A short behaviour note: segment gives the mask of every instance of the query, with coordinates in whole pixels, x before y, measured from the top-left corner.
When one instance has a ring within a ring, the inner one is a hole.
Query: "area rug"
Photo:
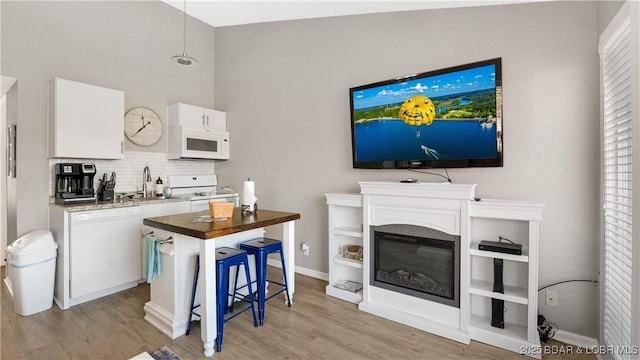
[[[166,346],[164,346],[152,352],[150,352],[150,354],[154,359],[159,360],[182,360],[182,358],[176,354],[170,349]]]

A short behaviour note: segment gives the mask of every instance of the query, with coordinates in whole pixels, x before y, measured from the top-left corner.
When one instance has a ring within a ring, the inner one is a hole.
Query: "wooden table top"
[[[225,221],[199,222],[192,222],[196,217],[209,215],[209,210],[193,213],[188,213],[148,218],[143,219],[143,224],[149,226],[184,235],[190,236],[201,239],[211,239],[234,233],[240,232],[300,219],[300,213],[283,212],[270,210],[258,209],[255,214],[245,216],[241,214],[241,209],[238,207],[233,209],[233,217]]]

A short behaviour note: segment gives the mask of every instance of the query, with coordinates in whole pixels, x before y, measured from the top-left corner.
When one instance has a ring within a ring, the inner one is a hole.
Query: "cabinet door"
[[[56,78],[50,82],[49,93],[49,120],[48,124],[49,148],[49,157],[81,158],[98,159],[120,159],[124,157],[124,123],[123,119],[124,111],[124,92],[62,79]]]
[[[116,220],[99,220],[77,224],[72,224],[70,238],[70,298],[77,298],[92,294],[140,279],[141,258],[139,242],[140,230],[140,217],[137,215]]]
[[[169,105],[169,126],[177,126],[179,125],[197,128],[197,127],[202,128],[206,126],[205,115],[205,108],[183,103],[176,103]]]
[[[227,131],[226,117],[226,113],[224,112],[212,109],[205,109],[205,127],[209,129],[223,131]]]
[[[226,114],[225,112],[194,105],[182,103],[176,103],[168,105],[168,112],[169,116],[168,127],[182,126],[194,128],[202,128],[222,131],[226,131]]]

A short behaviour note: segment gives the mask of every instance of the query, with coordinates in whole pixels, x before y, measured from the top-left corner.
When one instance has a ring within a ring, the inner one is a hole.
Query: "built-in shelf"
[[[362,300],[362,296],[361,292],[354,292],[337,288],[332,285],[327,285],[325,290],[326,294],[335,297],[340,298],[340,299],[354,303],[358,303]]]
[[[542,220],[543,203],[483,199],[479,202],[470,202],[469,207],[471,241],[469,248],[470,262],[474,269],[482,271],[472,272],[469,281],[469,291],[472,303],[481,304],[479,308],[469,310],[469,334],[472,339],[523,354],[523,348],[532,348],[540,345],[537,327],[538,295],[536,291],[538,283],[538,267],[539,225]],[[510,238],[523,247],[523,255],[518,255],[489,251],[479,250],[478,244],[481,239],[495,239],[501,236]],[[491,326],[490,315],[483,312],[491,305],[490,299],[499,299],[512,304],[503,329]],[[504,273],[504,280],[510,284],[504,286],[504,293],[493,293],[493,271],[486,268],[490,261],[480,259],[493,259],[504,259],[504,272],[508,267],[514,271]],[[525,354],[540,360],[540,353],[534,350]]]
[[[526,355],[537,359],[541,359],[540,341],[537,339],[533,342],[527,340],[528,328],[524,326],[506,322],[504,329],[494,327],[490,325],[491,320],[487,317],[476,315],[471,315],[468,331],[472,339],[482,342],[491,344],[517,353],[522,354],[526,351]]]
[[[491,337],[495,340],[495,334],[522,341],[527,341],[527,328],[524,326],[505,322],[505,326],[503,329],[491,326],[491,320],[490,318],[477,315],[471,315],[470,320],[470,331],[476,330],[479,332],[487,332],[486,336]]]
[[[338,235],[350,236],[353,237],[362,238],[363,235],[361,229],[357,227],[347,226],[338,226],[334,228],[334,233]]]
[[[336,284],[345,281],[362,284],[363,280],[363,261],[343,257],[342,250],[346,245],[355,245],[362,246],[363,233],[362,228],[363,219],[362,198],[361,194],[341,193],[330,193],[326,195],[329,214],[329,284],[326,288],[326,294],[353,303],[358,303],[362,301],[361,291],[356,292],[337,287]]]
[[[470,287],[469,289],[471,294],[477,295],[489,298],[493,298],[526,305],[528,305],[528,288],[506,285],[504,285],[504,293],[493,292],[493,283],[488,281],[472,279],[470,283]]]
[[[335,254],[333,259],[334,263],[340,264],[348,266],[359,269],[363,269],[363,262],[359,260],[345,258],[339,254]]]
[[[469,251],[470,255],[491,258],[496,258],[513,261],[522,262],[528,262],[529,260],[528,255],[516,255],[512,254],[502,253],[492,251],[478,250],[478,243],[473,243]]]

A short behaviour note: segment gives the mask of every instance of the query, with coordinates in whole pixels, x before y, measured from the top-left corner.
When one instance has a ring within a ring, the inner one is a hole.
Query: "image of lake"
[[[387,119],[356,124],[355,128],[356,148],[356,160],[360,162],[373,161],[426,160],[432,160],[436,158],[426,153],[422,146],[425,146],[435,151],[438,159],[443,160],[495,158],[497,153],[496,146],[496,126],[483,127],[481,122],[475,121],[456,121],[436,120],[431,125],[411,126],[398,119]]]

